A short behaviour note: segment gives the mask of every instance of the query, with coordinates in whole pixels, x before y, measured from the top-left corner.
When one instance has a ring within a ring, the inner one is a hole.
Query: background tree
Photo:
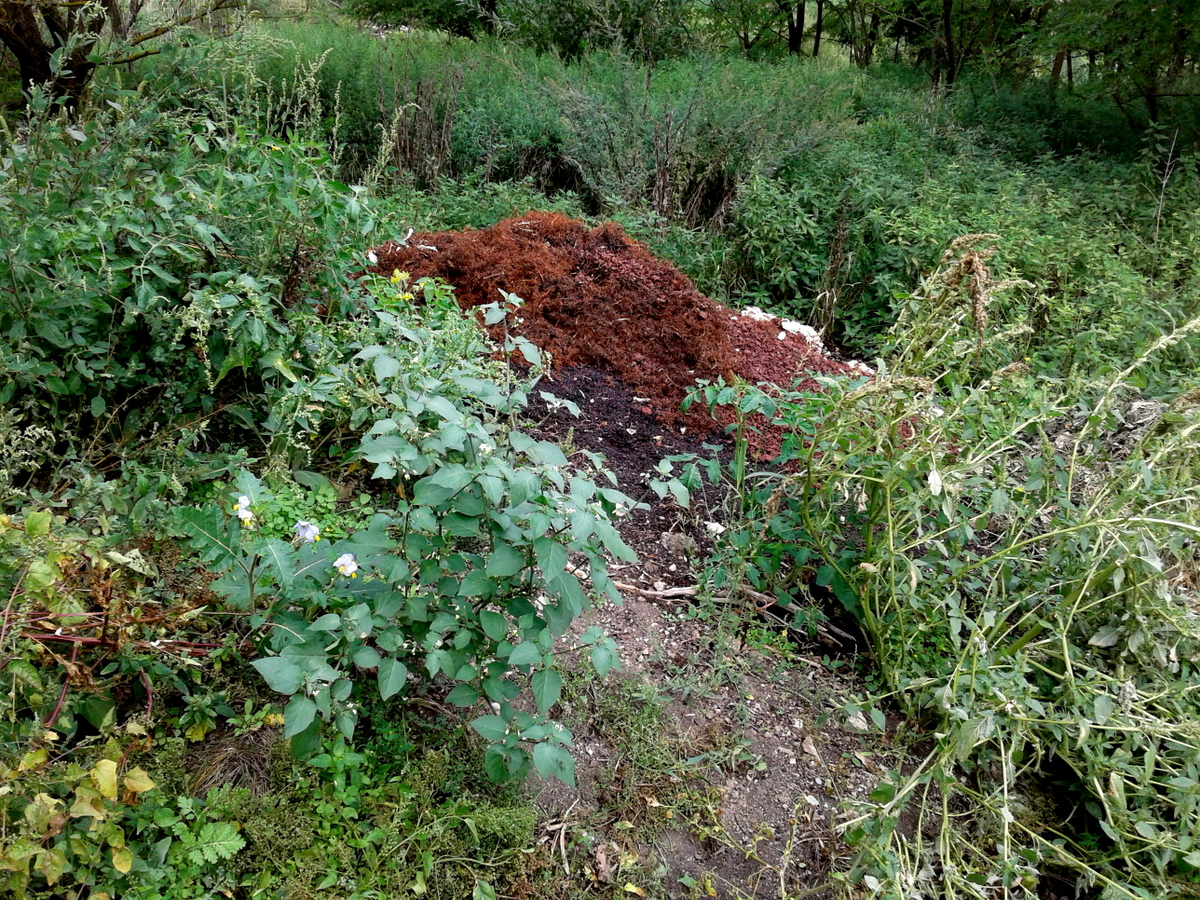
[[[734,47],[745,55],[767,47],[776,42],[781,11],[784,15],[792,4],[781,0],[702,0],[694,6],[698,20],[703,23],[703,29],[716,46]],[[803,9],[803,2],[794,4]]]
[[[20,76],[23,96],[35,85],[45,85],[52,97],[74,108],[99,65],[127,63],[158,52],[152,42],[178,27],[210,18],[216,13],[244,8],[247,0],[206,0],[198,5],[155,8],[154,21],[144,22],[144,0],[96,0],[89,2],[74,0],[0,0],[0,42],[14,57]]]
[[[1151,0],[1068,0],[1053,7],[1033,39],[1041,53],[1066,61],[1078,52],[1090,59],[1089,78],[1102,85],[1127,115],[1132,115],[1127,102],[1141,98],[1150,122],[1159,122],[1165,99],[1200,97],[1200,6],[1190,0],[1176,0],[1164,3]]]

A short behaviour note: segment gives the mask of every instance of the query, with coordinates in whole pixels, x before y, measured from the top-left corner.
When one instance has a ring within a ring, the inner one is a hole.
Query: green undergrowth
[[[554,641],[597,596],[614,596],[604,560],[632,558],[611,520],[632,506],[595,455],[570,465],[558,447],[529,436],[522,410],[545,368],[536,348],[508,330],[522,300],[507,294],[475,316],[463,313],[448,286],[427,280],[350,278],[378,221],[363,190],[333,180],[333,158],[316,145],[272,136],[231,115],[229,96],[202,112],[147,102],[129,91],[75,120],[64,119],[44,97],[34,96],[26,132],[8,141],[0,203],[27,239],[5,253],[0,325],[10,338],[0,363],[5,461],[0,528],[0,583],[7,597],[0,632],[6,703],[0,739],[8,779],[0,803],[8,829],[0,853],[5,888],[18,896],[198,896],[259,886],[252,827],[240,816],[297,814],[315,834],[299,858],[332,841],[339,867],[301,865],[263,876],[297,896],[344,888],[364,858],[379,871],[380,892],[487,896],[526,837],[530,815],[445,795],[404,808],[404,789],[385,787],[361,723],[376,705],[432,689],[431,702],[467,711],[457,738],[476,778],[518,783],[531,771],[573,783],[572,733],[550,716],[562,691]],[[240,795],[219,794],[223,753],[239,760],[235,790],[279,790],[249,748],[219,743],[201,787],[151,773],[137,761],[158,741],[221,742],[229,729],[243,737],[276,727],[305,772],[296,798],[256,805]],[[582,635],[599,674],[617,664],[613,642],[594,628]],[[360,830],[361,806],[392,810],[374,829]],[[501,361],[517,355],[528,367],[520,377]]]
[[[646,66],[618,52],[595,53],[569,63],[495,40],[446,42],[416,31],[379,38],[345,26],[308,23],[254,31],[230,45],[194,45],[182,56],[154,60],[146,76],[195,79],[197,53],[206,61],[201,71],[223,72],[219,87],[200,80],[183,93],[202,106],[221,94],[235,97],[238,116],[279,137],[300,132],[323,141],[347,182],[376,186],[392,203],[397,226],[438,229],[482,226],[537,206],[619,222],[692,277],[703,292],[736,305],[756,304],[810,323],[858,354],[873,356],[898,312],[897,296],[913,289],[952,239],[969,232],[998,234],[993,270],[1037,285],[1024,298],[1035,324],[1027,352],[1038,371],[1061,377],[1098,372],[1196,313],[1186,285],[1194,272],[1196,172],[1193,149],[1181,147],[1175,131],[1130,132],[1128,124],[1091,117],[1095,103],[1076,94],[1050,103],[1033,89],[990,101],[970,79],[950,98],[934,94],[908,69],[884,65],[861,70],[836,57],[763,61],[699,54]],[[1164,356],[1156,363],[1169,373],[1144,372],[1156,394],[1166,394],[1171,376],[1196,362]],[[1075,137],[1053,142],[1068,121],[1080,121]],[[1024,119],[1008,107],[1024,103],[1034,112]]]

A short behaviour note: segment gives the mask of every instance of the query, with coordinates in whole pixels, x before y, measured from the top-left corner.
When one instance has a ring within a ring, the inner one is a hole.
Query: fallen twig
[[[625,583],[613,581],[613,584],[620,590],[632,592],[645,596],[668,600],[680,600],[697,597],[699,591],[699,587],[678,587],[660,591],[656,590],[649,590]]]

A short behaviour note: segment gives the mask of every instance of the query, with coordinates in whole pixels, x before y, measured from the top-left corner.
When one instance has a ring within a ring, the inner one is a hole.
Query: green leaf
[[[1140,821],[1135,824],[1135,829],[1139,835],[1148,840],[1153,841],[1158,837],[1158,831],[1152,823],[1145,821]]]
[[[321,616],[308,626],[308,631],[319,632],[325,632],[332,631],[340,627],[342,622],[341,615],[334,613],[329,613]]]
[[[433,475],[419,480],[414,486],[414,503],[425,506],[439,507],[469,484],[475,475],[460,464],[453,463],[442,467]]]
[[[603,677],[611,670],[619,665],[619,658],[614,648],[604,644],[597,644],[591,651],[591,660],[598,675]]]
[[[32,537],[39,537],[46,536],[49,532],[52,519],[52,513],[48,511],[40,511],[29,513],[25,518],[25,528],[26,534]]]
[[[353,662],[361,668],[366,669],[376,668],[380,665],[382,660],[379,653],[373,648],[364,646],[358,649],[353,656]]]
[[[498,542],[489,557],[485,569],[488,575],[499,578],[505,578],[514,576],[520,573],[526,567],[526,556],[511,545],[503,542]]]
[[[869,797],[873,802],[885,804],[890,802],[897,795],[897,787],[893,784],[888,782],[884,782],[870,792]]]
[[[258,670],[272,689],[283,694],[294,694],[298,690],[303,679],[303,674],[299,666],[291,659],[280,657],[267,657],[252,661],[251,665]]]
[[[90,411],[94,417],[99,418],[104,412],[106,408],[106,403],[104,397],[99,395],[95,395],[90,402]]]
[[[538,537],[533,543],[536,558],[545,578],[549,580],[554,578],[565,570],[568,560],[568,553],[566,547],[556,541],[546,537]]]
[[[508,634],[509,626],[508,618],[491,610],[484,610],[479,613],[480,622],[486,635],[493,640],[498,641],[505,640]]]
[[[494,742],[503,741],[508,732],[507,723],[498,715],[486,715],[471,722],[471,727],[485,739]]]
[[[557,778],[573,790],[575,786],[574,769],[574,761],[570,753],[566,748],[546,743],[540,743],[533,750],[533,763],[539,775],[544,779]]]
[[[316,715],[317,709],[315,702],[310,698],[301,694],[294,694],[285,709],[285,717],[284,738],[290,738],[304,731],[313,721]]]
[[[307,729],[291,739],[289,747],[289,752],[293,759],[303,759],[307,757],[320,747],[321,741],[321,732],[318,721],[314,721]]]
[[[199,864],[203,862],[215,863],[232,857],[245,846],[245,841],[238,832],[235,825],[225,822],[208,822],[202,826],[196,840],[196,844],[189,854],[193,862]]]
[[[387,354],[381,354],[376,356],[373,364],[375,377],[379,382],[392,377],[399,373],[401,369],[401,365],[399,361],[393,357]]]
[[[480,698],[480,694],[475,688],[468,684],[458,684],[446,697],[447,702],[460,707],[470,707],[476,704]]]
[[[467,573],[461,581],[459,589],[459,595],[465,597],[490,596],[494,591],[494,580],[485,571],[476,569]]]
[[[325,476],[315,472],[304,470],[297,470],[292,473],[293,479],[300,484],[315,490],[326,489],[333,490],[333,485]]]
[[[553,467],[566,467],[568,462],[561,449],[556,445],[547,441],[536,441],[524,451],[534,460]]]
[[[383,658],[380,662],[378,668],[378,682],[381,698],[385,700],[399,692],[405,685],[408,674],[406,666],[398,660],[391,658]]]
[[[531,681],[532,692],[539,711],[544,715],[548,714],[550,709],[557,703],[561,695],[563,681],[560,675],[552,669],[546,668],[533,674]]]
[[[267,567],[276,577],[278,584],[286,588],[293,584],[296,554],[295,549],[287,542],[277,538],[273,538],[260,545],[259,550],[261,556]]]
[[[262,481],[249,470],[242,468],[238,473],[235,483],[237,493],[248,497],[252,506],[271,499],[271,493],[265,486]]]
[[[192,539],[192,546],[200,552],[202,561],[210,563],[219,570],[226,569],[239,554],[235,521],[215,505],[202,509],[187,507],[179,508],[176,512],[176,525]]]
[[[1117,643],[1123,632],[1122,626],[1116,625],[1107,625],[1100,628],[1088,641],[1090,645],[1102,648],[1112,647]]]
[[[508,660],[509,666],[534,665],[540,665],[542,661],[542,655],[537,646],[530,642],[523,642],[515,647],[509,656]]]
[[[289,381],[294,383],[298,380],[298,376],[291,368],[281,350],[277,349],[273,349],[263,356],[260,360],[260,366],[265,369],[272,368],[279,372]]]

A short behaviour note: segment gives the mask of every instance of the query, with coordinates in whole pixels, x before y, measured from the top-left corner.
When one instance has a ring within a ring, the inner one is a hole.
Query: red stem
[[[57,718],[65,701],[69,687],[70,672],[68,668],[67,676],[65,680],[57,703],[52,713],[44,723],[44,728],[50,728]],[[71,666],[75,663],[78,653],[79,645],[76,644],[72,651]]]
[[[153,689],[146,673],[143,669],[140,674],[143,685],[147,693],[148,702],[147,707],[147,716],[150,717],[152,713],[154,698]]]

